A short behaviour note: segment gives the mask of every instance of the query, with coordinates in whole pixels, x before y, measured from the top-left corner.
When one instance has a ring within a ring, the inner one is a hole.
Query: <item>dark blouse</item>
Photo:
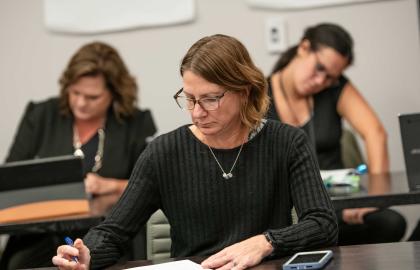
[[[310,120],[305,125],[301,127],[309,137],[311,142],[315,142],[314,146],[319,164],[320,168],[324,170],[333,169],[338,169],[344,167],[341,155],[341,146],[340,141],[342,133],[342,120],[337,111],[337,103],[342,91],[348,80],[345,76],[341,76],[337,86],[328,88],[318,93],[313,96],[314,106],[312,116]],[[267,118],[281,121],[281,120],[273,102],[272,102],[267,114]],[[268,91],[270,98],[273,99],[272,88],[269,77],[268,82],[269,86]]]
[[[89,172],[91,172],[95,164],[95,157],[98,149],[99,143],[99,136],[97,132],[96,134],[89,139],[86,143],[81,146],[81,150],[82,150],[84,155],[83,162],[83,175],[85,175]]]

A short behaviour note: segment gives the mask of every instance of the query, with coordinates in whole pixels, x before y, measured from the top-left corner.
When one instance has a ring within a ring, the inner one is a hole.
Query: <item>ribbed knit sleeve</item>
[[[270,231],[275,241],[276,248],[275,253],[279,255],[290,254],[288,253],[325,246],[333,245],[337,242],[338,230],[337,223],[331,202],[322,181],[316,159],[313,152],[303,131],[299,131],[292,142],[289,155],[287,172],[290,185],[291,198],[297,213],[299,222],[297,224],[280,229],[272,229]]]
[[[154,176],[153,159],[150,147],[147,147],[140,156],[137,162],[126,189],[121,198],[106,218],[103,223],[92,229],[88,233],[84,238],[85,243],[91,251],[91,269],[99,269],[114,264],[120,257],[124,248],[141,227],[145,224],[148,219],[159,207],[160,198],[154,182],[155,178]]]

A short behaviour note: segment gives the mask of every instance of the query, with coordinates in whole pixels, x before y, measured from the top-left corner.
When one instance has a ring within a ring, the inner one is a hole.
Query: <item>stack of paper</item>
[[[357,188],[359,187],[360,177],[359,173],[354,169],[341,169],[337,170],[321,170],[321,176],[325,185],[327,188],[334,187],[347,186]]]

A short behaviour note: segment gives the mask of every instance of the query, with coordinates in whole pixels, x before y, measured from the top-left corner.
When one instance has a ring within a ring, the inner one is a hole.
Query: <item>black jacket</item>
[[[73,116],[64,116],[59,113],[59,102],[58,98],[52,98],[39,103],[30,102],[27,106],[6,161],[8,162],[29,159],[65,155],[69,155],[74,152],[73,145]],[[105,129],[106,136],[105,140],[103,160],[103,166],[97,173],[104,177],[108,177],[124,179],[128,179],[138,157],[145,147],[149,139],[155,134],[156,130],[154,122],[150,111],[146,110],[143,111],[136,109],[134,116],[124,119],[119,123],[111,109],[108,114]]]

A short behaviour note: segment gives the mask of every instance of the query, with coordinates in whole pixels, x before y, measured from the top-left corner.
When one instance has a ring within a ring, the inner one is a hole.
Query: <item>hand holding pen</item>
[[[70,238],[66,237],[65,242],[68,244],[59,246],[57,250],[57,255],[52,258],[52,262],[60,269],[66,269],[85,270],[89,269],[90,259],[90,252],[88,248],[81,239],[77,239],[74,243]]]
[[[67,245],[72,246],[74,246],[74,244],[73,240],[69,237],[65,237],[65,241]],[[78,258],[77,256],[73,256],[72,259],[74,261],[77,263],[78,263]]]

